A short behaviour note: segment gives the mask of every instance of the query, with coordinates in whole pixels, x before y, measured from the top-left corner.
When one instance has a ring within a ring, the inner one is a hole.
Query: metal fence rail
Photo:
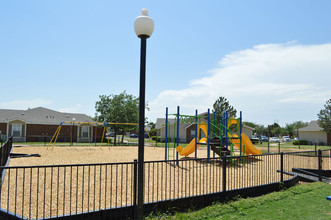
[[[0,151],[0,166],[6,166],[8,159],[9,156],[12,149],[13,137],[11,137],[5,142],[6,143],[2,145]]]
[[[0,151],[0,166],[7,166],[7,164],[9,160],[10,153],[12,149],[13,137],[9,137],[7,141],[1,146]],[[1,179],[0,188],[4,178],[5,170],[0,169],[0,181]]]
[[[0,167],[0,172],[5,171],[5,177],[0,190],[0,208],[15,215],[29,219],[53,217],[93,212],[99,210],[112,209],[135,206],[137,194],[137,161],[129,163],[90,164],[68,165]],[[324,169],[331,169],[331,150],[324,151],[298,152],[249,156],[230,156],[206,159],[185,159],[178,161],[149,161],[144,163],[145,175],[144,203],[150,203],[185,198],[259,186],[288,180],[292,177],[283,172],[291,172],[293,168]],[[133,209],[125,209],[131,213],[126,213],[127,216],[133,216]]]
[[[134,169],[136,162],[132,163],[96,164],[82,165],[67,165],[49,166],[1,167],[2,170],[6,170],[5,180],[0,190],[0,207],[19,216],[23,216],[27,218],[42,218],[54,216],[73,215],[84,212],[127,206],[134,204]]]

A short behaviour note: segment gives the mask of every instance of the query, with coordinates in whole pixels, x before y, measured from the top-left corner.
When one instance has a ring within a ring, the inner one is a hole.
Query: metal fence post
[[[225,192],[226,190],[226,156],[225,154],[222,158],[222,166],[223,170],[222,174],[223,172],[222,178],[223,186],[222,191]]]
[[[316,143],[314,144],[315,150],[315,157],[317,153],[317,148]]]
[[[281,169],[280,167],[281,171],[281,182],[283,182],[283,178],[284,166],[284,162],[283,164],[284,158],[284,154],[282,151],[280,155],[281,159]]]
[[[278,153],[280,153],[280,142],[278,142]]]
[[[322,181],[321,171],[322,169],[322,153],[320,148],[318,151],[318,163],[319,177],[319,181]]]
[[[133,176],[134,174],[133,182],[134,180],[133,195],[133,203],[134,215],[134,219],[137,219],[137,199],[138,201],[137,194],[137,190],[138,174],[138,162],[136,158],[134,161],[134,172]]]

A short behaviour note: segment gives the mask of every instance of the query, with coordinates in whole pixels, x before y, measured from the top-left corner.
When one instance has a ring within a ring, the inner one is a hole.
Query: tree
[[[266,131],[266,127],[265,129],[264,125],[257,124],[252,122],[244,122],[242,123],[250,127],[254,128],[253,133],[259,136],[263,135]]]
[[[221,117],[227,110],[228,114],[228,117],[236,117],[237,110],[232,106],[230,105],[228,100],[224,97],[219,97],[215,102],[213,105],[213,109],[215,113],[216,120],[219,122],[221,118]]]
[[[255,131],[255,133],[259,136],[260,136],[267,133],[267,130],[265,126],[263,125],[257,124],[254,131]]]
[[[132,95],[126,94],[126,90],[118,95],[99,95],[100,100],[96,102],[95,108],[96,112],[95,119],[100,122],[126,123],[138,123],[139,117],[139,99]],[[114,130],[115,134],[114,144],[116,145],[116,134],[120,131],[122,131],[122,143],[124,137],[125,131],[131,130],[133,129],[137,129],[137,125],[110,125],[109,127]]]
[[[283,129],[283,134],[286,135],[290,135],[288,136],[292,137],[296,134],[297,136],[297,130],[300,128],[307,126],[309,124],[306,122],[300,121],[296,121],[291,123],[286,123],[285,127]]]
[[[324,109],[320,110],[320,112],[318,114],[318,122],[320,126],[325,132],[330,133],[331,133],[331,99],[329,99],[328,101],[327,99],[325,106],[324,104]]]
[[[281,128],[279,124],[275,122],[275,123],[269,126],[268,127],[270,132],[270,136],[279,136],[279,135],[281,132]]]
[[[294,135],[295,129],[296,124],[295,123],[291,123],[287,124],[286,122],[286,126],[285,124],[283,135],[289,135],[291,137]]]

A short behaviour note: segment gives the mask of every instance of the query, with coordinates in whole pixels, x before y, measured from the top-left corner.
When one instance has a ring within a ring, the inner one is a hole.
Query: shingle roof
[[[323,129],[319,126],[318,121],[311,121],[308,125],[308,126],[298,129],[298,131],[322,131]]]
[[[29,124],[46,124],[59,125],[61,122],[66,121],[72,121],[74,117],[76,122],[94,122],[91,118],[84,114],[74,113],[64,113],[45,108],[41,107],[36,107],[38,108],[34,108],[26,110],[16,110],[0,109],[0,122],[5,123],[16,120],[20,120],[25,122]]]

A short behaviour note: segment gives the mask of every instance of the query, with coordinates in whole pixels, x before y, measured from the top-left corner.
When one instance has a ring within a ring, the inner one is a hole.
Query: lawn
[[[166,213],[159,213],[150,215],[145,219],[331,219],[331,201],[326,200],[326,196],[331,196],[331,185],[325,183],[317,182],[316,183],[306,184],[302,184],[280,192],[271,193],[260,197],[245,199],[240,199],[223,204],[217,203],[211,206],[195,211],[190,210],[186,213],[177,213],[174,215],[169,215]]]
[[[279,143],[269,143],[269,153],[278,153],[280,149],[280,152],[284,152],[303,151],[314,151],[315,149],[315,145],[303,145],[297,146],[299,145],[293,145],[293,144],[292,140],[291,142],[280,142],[280,146]],[[262,150],[263,153],[268,153],[268,142],[263,142],[262,144],[258,143],[259,144],[254,144],[255,147]],[[318,146],[317,144],[316,149],[326,150],[324,149],[331,149],[331,147],[329,146]]]

